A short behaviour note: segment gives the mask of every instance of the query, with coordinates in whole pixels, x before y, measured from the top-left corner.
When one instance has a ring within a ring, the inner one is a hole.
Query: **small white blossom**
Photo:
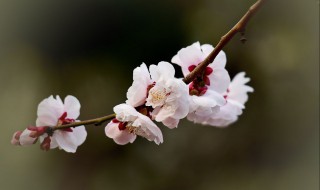
[[[149,91],[146,106],[152,106],[153,110],[152,114],[157,122],[161,122],[168,127],[171,128],[177,127],[179,120],[187,116],[189,112],[188,92],[188,88],[186,84],[180,79],[174,77],[175,72],[174,68],[170,63],[166,62],[161,62],[157,65],[150,65],[150,72],[152,80],[156,83],[154,85]]]
[[[127,95],[127,99],[126,103],[136,108],[140,106],[141,107],[147,109],[147,113],[144,114],[150,116],[154,119],[159,122],[163,122],[163,124],[170,128],[178,127],[179,120],[183,118],[187,115],[189,111],[188,98],[188,88],[186,84],[180,79],[174,77],[175,72],[174,68],[170,63],[166,62],[161,62],[157,65],[151,65],[149,69],[150,73],[144,63],[139,67],[134,70],[134,80],[132,85],[129,89]]]
[[[121,104],[114,107],[114,111],[116,114],[116,119],[112,120],[105,128],[105,132],[107,137],[112,138],[117,144],[124,145],[128,143],[133,143],[137,135],[145,138],[150,141],[154,141],[157,144],[163,143],[163,138],[161,130],[152,122],[150,118],[140,113],[133,107],[127,104]]]
[[[52,127],[71,123],[75,121],[79,117],[80,113],[80,102],[73,96],[67,96],[63,103],[59,96],[56,96],[56,99],[51,96],[45,99],[39,104],[37,114],[36,126],[29,127],[22,132],[16,132],[13,137],[12,144],[25,146],[34,144],[40,138],[41,147],[43,150],[47,150],[59,147],[67,152],[76,152],[77,147],[83,143],[86,139],[87,133],[84,126],[79,126],[74,128],[70,128],[62,129],[54,131],[47,131]]]

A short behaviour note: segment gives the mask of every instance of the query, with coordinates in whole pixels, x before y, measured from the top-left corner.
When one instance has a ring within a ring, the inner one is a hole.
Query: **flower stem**
[[[266,0],[259,0],[254,4],[253,4],[245,14],[231,30],[223,36],[222,36],[220,40],[212,52],[207,56],[205,60],[201,62],[198,66],[183,79],[184,82],[188,84],[191,82],[199,75],[204,71],[209,64],[213,62],[216,57],[225,45],[227,45],[230,40],[236,35],[234,34],[240,33],[244,36],[245,29],[247,24],[250,19],[257,11],[265,1]]]
[[[63,129],[67,128],[80,126],[83,125],[88,125],[92,124],[99,125],[106,121],[110,120],[114,118],[115,118],[116,114],[111,114],[103,117],[87,120],[76,122],[75,122],[68,124],[57,126],[53,127],[53,130]]]

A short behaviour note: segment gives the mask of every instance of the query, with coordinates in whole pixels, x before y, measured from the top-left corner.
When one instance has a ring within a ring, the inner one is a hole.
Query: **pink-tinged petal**
[[[56,125],[58,120],[63,113],[64,111],[64,105],[58,95],[57,97],[58,99],[57,100],[52,97],[54,96],[50,96],[50,97],[45,99],[39,104],[37,113],[38,117],[36,123],[37,126],[54,126]]]
[[[51,138],[51,139],[55,139],[60,148],[66,151],[66,152],[75,153],[77,149],[78,145],[77,144],[77,139],[73,133],[74,132],[70,132],[58,130],[59,131],[55,131],[55,132]]]
[[[76,97],[69,95],[65,98],[64,103],[64,109],[67,113],[67,118],[72,119],[76,119],[78,118],[80,114],[80,110],[81,106],[79,101]]]
[[[179,119],[175,119],[170,117],[168,118],[167,118],[161,122],[164,124],[164,125],[171,129],[176,128],[177,128],[178,125],[180,120]]]
[[[19,142],[20,140],[20,145],[24,146],[33,145],[37,140],[38,139],[30,136],[30,135],[32,131],[31,131],[27,129],[26,129],[21,133],[20,137]]]
[[[105,128],[105,133],[107,137],[111,138],[115,138],[121,131],[119,129],[119,123],[115,123],[112,121],[110,121]]]
[[[134,127],[136,127],[134,134],[135,132],[135,134],[143,137],[150,141],[154,141],[158,145],[163,142],[163,138],[161,130],[160,130],[150,118],[144,115],[140,114],[138,118],[138,119],[135,120],[132,125]]]
[[[122,131],[121,135],[118,136],[114,138],[115,143],[119,144],[120,145],[124,145],[129,143],[133,143],[135,140],[137,136],[133,134],[128,132],[129,131]]]
[[[208,76],[210,80],[210,84],[209,89],[210,89],[222,94],[222,93],[226,92],[228,87],[229,87],[230,81],[230,77],[228,73],[225,69],[221,68],[215,69],[215,67],[213,73]]]
[[[87,130],[86,132],[85,126],[81,125],[83,126],[79,126],[71,129],[74,131],[72,132],[76,138],[77,140],[77,144],[78,146],[82,144],[83,144],[86,139],[87,135]]]
[[[133,143],[136,138],[136,135],[132,133],[130,133],[126,130],[119,130],[119,126],[118,128],[119,123],[114,123],[111,121],[105,128],[105,132],[106,136],[113,139],[116,143],[120,145],[124,145],[130,142],[131,143]]]
[[[16,145],[16,146],[20,145],[20,137],[22,133],[22,131],[18,131],[14,133],[12,137],[11,142],[12,145]]]
[[[152,84],[152,83],[149,72],[146,65],[143,63],[141,66],[134,69],[133,74],[133,80],[134,80],[131,87],[128,89],[127,94],[127,99],[126,103],[134,107],[140,106],[140,105],[144,104],[145,101],[147,96],[147,92],[148,86]]]

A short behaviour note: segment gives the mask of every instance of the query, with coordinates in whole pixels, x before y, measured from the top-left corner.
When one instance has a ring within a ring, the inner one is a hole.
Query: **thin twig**
[[[205,69],[209,64],[213,62],[215,58],[225,45],[233,38],[235,34],[240,33],[244,33],[246,25],[250,19],[257,11],[265,1],[266,0],[259,0],[254,4],[252,5],[246,13],[238,22],[228,33],[221,37],[220,41],[218,43],[212,52],[207,56],[205,60],[200,63],[195,69],[186,76],[183,80],[187,84],[193,81],[197,76],[202,74]]]
[[[94,119],[87,120],[76,122],[75,122],[68,124],[57,126],[53,127],[53,130],[63,129],[67,128],[80,126],[83,125],[88,125],[92,124],[99,125],[106,121],[110,120],[114,118],[115,118],[116,114],[112,114],[102,117]]]

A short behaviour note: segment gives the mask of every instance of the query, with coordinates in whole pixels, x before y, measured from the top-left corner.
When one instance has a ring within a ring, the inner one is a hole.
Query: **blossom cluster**
[[[165,126],[172,129],[177,127],[181,119],[186,118],[195,123],[220,127],[225,127],[236,121],[243,111],[245,102],[248,100],[248,92],[253,92],[253,88],[245,84],[251,80],[246,77],[244,72],[237,74],[232,81],[225,67],[226,63],[226,55],[222,50],[217,56],[214,61],[207,66],[204,71],[199,74],[188,84],[184,83],[182,79],[175,77],[175,69],[171,63],[162,61],[155,65],[150,65],[149,68],[143,63],[133,71],[133,82],[126,93],[127,99],[124,103],[115,106],[113,110],[116,115],[105,127],[105,132],[106,136],[113,139],[117,144],[122,145],[134,142],[137,136],[143,137],[158,144],[163,143],[163,136],[161,131],[154,121],[160,122]],[[63,103],[58,95],[56,99],[51,96],[39,103],[36,125],[15,133],[12,139],[12,144],[23,146],[33,144],[39,139],[41,148],[47,150],[58,147],[68,152],[75,152],[78,146],[84,142],[87,134],[84,126],[71,127],[52,131],[53,127],[72,123],[77,121],[80,113],[80,103],[74,96],[67,96]],[[211,45],[206,44],[202,45],[198,42],[187,47],[183,48],[172,58],[171,62],[181,67],[184,77],[194,70],[214,49]]]

